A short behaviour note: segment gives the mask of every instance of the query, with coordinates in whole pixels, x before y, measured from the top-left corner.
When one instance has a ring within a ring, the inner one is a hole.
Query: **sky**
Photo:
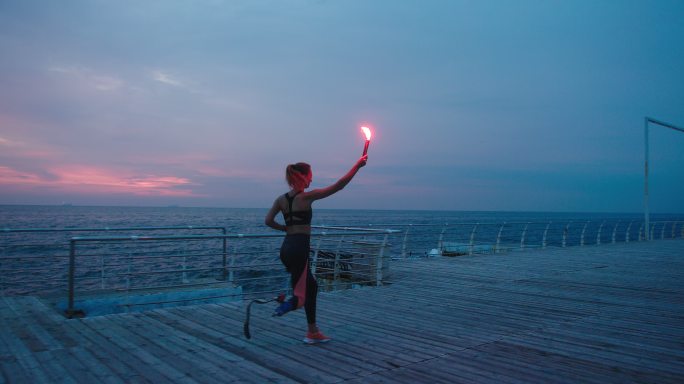
[[[361,154],[364,142],[359,126],[373,127],[368,164],[342,192],[314,204],[317,208],[497,211],[642,212],[644,201],[644,119],[646,115],[684,128],[684,1],[676,0],[465,1],[461,0],[228,0],[65,1],[1,0],[0,5],[0,204],[45,204],[269,208],[276,196],[289,190],[283,175],[287,163],[310,162],[314,171],[313,189],[330,185],[349,170]],[[684,213],[684,133],[650,125],[650,210],[662,213]]]

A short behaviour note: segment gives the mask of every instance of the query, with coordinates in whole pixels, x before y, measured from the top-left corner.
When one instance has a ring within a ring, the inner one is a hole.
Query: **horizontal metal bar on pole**
[[[114,292],[154,292],[160,290],[175,288],[181,288],[204,287],[211,287],[215,286],[221,288],[225,288],[227,283],[226,281],[217,281],[215,282],[191,283],[182,284],[151,286],[142,287],[120,288],[113,288],[109,291]]]
[[[102,236],[84,237],[72,237],[70,241],[81,242],[123,241],[153,241],[176,240],[198,240],[221,239],[263,238],[277,238],[284,237],[286,234],[227,234],[225,235],[188,235],[166,236],[116,236],[106,237]],[[320,232],[322,233],[312,233],[310,237],[320,237],[318,236],[333,237],[359,235],[369,235],[365,232],[332,233]],[[385,233],[400,233],[398,231]]]
[[[138,303],[133,303],[117,304],[117,306],[124,307],[130,307],[150,305],[156,305],[170,303],[177,303],[197,301],[201,301],[219,299],[232,297],[241,296],[241,294],[228,294],[226,295],[210,296],[198,298],[192,298],[173,300],[168,300],[152,302]]]
[[[143,276],[154,275],[173,274],[177,274],[195,272],[220,271],[222,267],[218,266],[216,267],[198,268],[176,269],[165,270],[143,271],[137,271],[133,273],[124,272],[107,274],[105,278],[124,277],[128,276],[129,277]],[[102,277],[98,276],[92,277],[96,279],[101,279]],[[88,278],[86,277],[81,277],[81,280]]]
[[[315,225],[311,228],[320,229],[340,230],[351,231],[360,231],[364,232],[383,233],[397,233],[402,231],[397,230],[385,229],[370,229],[359,227],[334,226],[319,225]]]
[[[368,226],[387,227],[447,227],[468,226],[472,226],[476,225],[481,226],[504,226],[509,227],[515,225],[547,225],[550,223],[555,226],[560,226],[570,224],[576,224],[581,225],[589,223],[614,222],[625,220],[620,218],[606,218],[608,219],[596,220],[573,220],[541,221],[526,221],[498,222],[463,222],[449,223],[427,224],[398,224],[394,223],[382,224],[368,224]],[[327,226],[335,228],[337,226]]]
[[[60,228],[56,229],[50,228],[19,228],[15,229],[9,228],[4,228],[0,231],[7,233],[22,232],[95,232],[102,231],[102,232],[138,230],[189,230],[212,229],[219,229],[224,230],[224,227],[216,226],[170,226],[168,227],[117,227],[111,228],[107,227],[97,228]]]
[[[665,122],[655,119],[648,117],[646,117],[647,121],[656,124],[672,129],[679,131],[684,132],[684,128],[681,128],[669,123]]]

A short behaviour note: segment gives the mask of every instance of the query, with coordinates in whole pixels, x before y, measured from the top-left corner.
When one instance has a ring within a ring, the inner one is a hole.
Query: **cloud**
[[[124,86],[124,82],[119,78],[112,76],[98,73],[91,69],[83,67],[69,66],[53,66],[48,68],[48,71],[51,72],[63,75],[77,81],[84,86],[102,91],[116,91]]]
[[[0,148],[2,148],[2,153],[0,153],[0,159],[5,162],[9,160],[27,162],[33,160],[46,160],[53,161],[60,157],[63,153],[52,145],[40,143],[32,138],[28,138],[28,140],[18,140],[14,138],[0,137]],[[29,129],[24,125],[11,126],[15,129]],[[2,116],[0,116],[0,123],[2,120]]]
[[[153,79],[156,81],[173,86],[177,87],[181,87],[184,86],[183,82],[167,73],[159,70],[157,70],[152,72]]]
[[[37,175],[29,173],[18,171],[9,167],[4,166],[0,166],[0,185],[37,185],[45,182],[46,181]]]
[[[19,143],[0,137],[0,144],[1,146],[10,147],[17,146]]]
[[[79,193],[110,194],[127,194],[141,196],[173,196],[184,197],[197,196],[188,186],[195,185],[188,179],[183,177],[150,175],[133,175],[128,172],[98,167],[78,165],[64,165],[48,168],[49,177],[19,170],[5,166],[0,166],[0,185],[19,187],[43,187],[64,192]]]

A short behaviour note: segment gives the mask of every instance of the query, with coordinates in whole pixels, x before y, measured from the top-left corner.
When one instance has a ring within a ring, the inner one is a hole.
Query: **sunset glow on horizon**
[[[70,166],[58,167],[45,170],[42,174],[18,171],[4,166],[0,166],[0,186],[12,186],[20,189],[28,187],[43,188],[48,188],[65,192],[104,194],[112,193],[117,194],[124,193],[143,196],[150,196],[154,195],[163,196],[191,197],[195,195],[190,189],[178,189],[178,187],[192,186],[192,182],[188,179],[170,176],[142,175],[129,175],[124,172],[118,172],[108,169],[75,165]]]

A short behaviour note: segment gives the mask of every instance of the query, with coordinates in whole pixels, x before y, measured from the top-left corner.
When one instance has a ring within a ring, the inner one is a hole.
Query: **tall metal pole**
[[[675,130],[682,132],[684,132],[684,128],[681,128],[669,123],[657,120],[649,117],[645,117],[644,127],[645,141],[645,164],[644,169],[645,173],[644,186],[644,213],[645,235],[645,240],[651,240],[650,227],[649,197],[648,185],[649,167],[649,123],[651,123]]]
[[[649,200],[649,190],[648,186],[649,172],[649,118],[645,116],[644,125],[644,133],[645,137],[644,141],[645,145],[645,152],[644,175],[645,175],[644,182],[644,211],[645,233],[645,237],[646,241],[650,240],[649,233],[650,235],[650,223]]]

